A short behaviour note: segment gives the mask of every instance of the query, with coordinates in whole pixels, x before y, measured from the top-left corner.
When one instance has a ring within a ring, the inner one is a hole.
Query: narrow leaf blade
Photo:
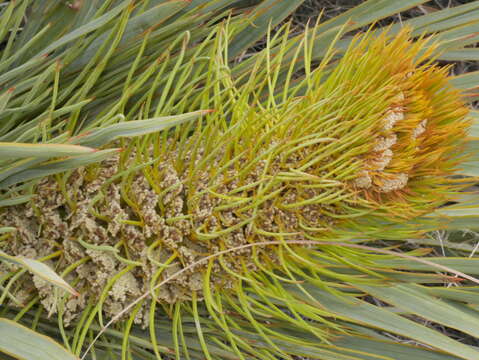
[[[0,351],[18,359],[33,360],[78,360],[78,358],[50,338],[34,331],[26,327],[8,319],[0,318]]]
[[[96,150],[89,147],[66,144],[36,144],[24,143],[4,142],[0,142],[0,157],[7,159],[13,159],[33,157],[42,158],[50,158],[66,156],[72,156],[95,152]]]
[[[79,294],[64,280],[57,274],[47,265],[39,261],[21,256],[11,256],[7,254],[0,250],[0,259],[17,264],[27,269],[32,273],[38,276],[44,280],[76,296]]]

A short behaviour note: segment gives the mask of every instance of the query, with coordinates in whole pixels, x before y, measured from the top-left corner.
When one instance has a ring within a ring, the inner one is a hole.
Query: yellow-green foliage
[[[87,326],[97,317],[112,317],[149,289],[153,295],[130,312],[131,320],[152,328],[157,303],[169,313],[189,311],[198,319],[197,301],[204,299],[207,312],[220,327],[227,330],[230,342],[248,351],[238,335],[228,329],[237,327],[233,318],[225,319],[224,306],[233,309],[267,341],[273,353],[284,353],[264,333],[275,333],[256,321],[248,305],[254,302],[264,316],[279,316],[324,342],[334,335],[349,331],[346,327],[332,321],[330,312],[291,299],[281,281],[295,285],[297,275],[311,279],[317,286],[341,297],[349,284],[377,284],[384,277],[375,271],[384,267],[366,250],[334,246],[335,242],[374,236],[402,239],[416,230],[405,222],[434,210],[458,190],[459,184],[450,179],[459,160],[456,155],[468,126],[467,111],[458,91],[448,84],[447,71],[428,62],[430,41],[422,39],[412,42],[406,29],[394,37],[365,35],[356,38],[339,61],[333,51],[312,71],[310,44],[306,36],[287,73],[282,71],[283,53],[264,53],[250,73],[235,79],[225,59],[226,29],[219,27],[215,47],[209,54],[209,75],[202,89],[193,95],[189,107],[215,108],[200,121],[179,126],[175,130],[120,143],[126,150],[96,166],[83,167],[65,176],[49,177],[40,182],[31,203],[1,210],[0,225],[23,229],[1,244],[3,251],[34,257],[52,256],[51,265],[64,274],[81,294],[79,298],[58,297],[47,283],[26,276],[15,295],[28,299],[34,291],[50,313],[58,312],[64,324],[81,317]],[[347,264],[360,272],[355,275],[334,271],[335,266]],[[293,64],[301,58],[306,64],[304,77],[295,73]],[[282,315],[271,299],[286,303],[291,316]],[[313,247],[313,241],[331,242],[331,246]],[[313,319],[320,325],[312,327],[302,317]],[[226,250],[220,257],[210,256]],[[182,269],[181,275],[168,279]],[[274,41],[286,41],[286,35]],[[262,306],[256,298],[266,301]]]

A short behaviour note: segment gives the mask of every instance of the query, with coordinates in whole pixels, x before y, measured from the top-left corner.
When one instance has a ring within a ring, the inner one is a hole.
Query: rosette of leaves
[[[373,14],[384,16],[401,8],[370,1],[341,18],[357,20],[351,25],[337,19],[317,26],[313,32],[289,39],[287,25],[268,41],[265,50],[237,65],[229,60],[268,28],[267,1],[252,9],[259,27],[235,13],[227,26],[217,22],[229,15],[218,1],[204,4],[205,17],[192,25],[198,14],[186,6],[169,21],[207,28],[195,38],[172,25],[170,36],[179,36],[167,49],[163,24],[151,14],[150,2],[99,6],[70,3],[74,19],[93,11],[113,11],[102,29],[90,37],[78,30],[81,53],[91,63],[77,81],[77,72],[62,71],[81,59],[64,55],[55,64],[53,81],[42,78],[38,86],[51,85],[52,97],[36,110],[35,121],[20,112],[6,123],[13,143],[2,144],[4,151],[23,151],[21,160],[5,162],[2,226],[17,229],[3,237],[3,250],[43,260],[59,272],[81,295],[73,299],[39,279],[10,268],[3,279],[4,315],[14,312],[16,301],[25,305],[13,319],[62,340],[67,349],[78,356],[91,344],[85,356],[96,358],[286,359],[299,356],[322,359],[366,359],[387,358],[474,359],[478,351],[411,320],[417,316],[476,337],[475,287],[443,288],[443,282],[473,281],[475,259],[447,258],[415,258],[425,251],[393,254],[388,248],[363,243],[377,238],[406,239],[439,226],[434,218],[422,217],[454,197],[467,181],[453,179],[463,155],[468,110],[446,74],[427,59],[436,51],[469,45],[474,22],[455,28],[451,19],[471,14],[472,5],[410,22],[418,27],[393,39],[397,27],[373,41],[374,34],[340,40],[345,31],[368,24]],[[57,98],[65,90],[61,108],[71,93],[96,96],[71,113],[57,112]],[[148,13],[154,22],[140,41],[121,32],[140,23]],[[439,45],[423,40],[411,41],[417,33],[444,30]],[[95,54],[116,35],[117,40],[107,58]],[[15,336],[29,336],[27,330],[4,321],[2,329],[17,329]],[[415,348],[390,339],[395,334],[418,342]],[[457,86],[470,87],[474,74],[451,81]],[[28,134],[38,134],[29,140],[39,146],[17,145]],[[6,92],[5,103],[15,100],[16,88]],[[295,6],[279,10],[277,21]],[[467,48],[447,55],[472,54]],[[159,6],[175,6],[176,2],[160,2]],[[13,355],[26,357],[17,346]],[[446,270],[456,277],[433,273]],[[447,215],[465,210],[450,208]],[[378,307],[370,298],[385,302]],[[121,154],[111,147],[123,147]],[[157,132],[177,125],[174,130]]]

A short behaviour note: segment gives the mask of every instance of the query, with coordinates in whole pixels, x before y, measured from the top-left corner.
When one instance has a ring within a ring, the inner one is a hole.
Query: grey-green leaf
[[[438,349],[468,360],[474,360],[479,358],[479,352],[473,348],[452,339],[438,332],[403,317],[390,311],[385,307],[379,307],[357,299],[341,299],[325,292],[313,286],[308,286],[307,289],[326,309],[340,316],[351,319],[355,322],[410,338]]]
[[[68,292],[76,296],[79,294],[64,280],[47,265],[39,261],[32,259],[27,258],[23,256],[11,256],[0,250],[0,260],[11,262],[21,266],[48,282],[63,289]]]
[[[8,319],[0,318],[0,352],[7,354],[17,359],[24,360],[78,360],[78,358],[47,336],[40,334],[22,325]]]
[[[415,284],[401,284],[392,286],[367,286],[359,285],[358,287],[375,297],[408,312],[461,331],[479,339],[479,329],[477,315],[475,320],[470,314],[463,313],[458,309],[426,293],[426,290],[422,286]]]
[[[62,160],[46,162],[20,171],[8,177],[0,182],[0,189],[4,189],[17,183],[23,182],[66,171],[76,169],[76,168],[90,164],[99,162],[119,152],[119,149],[107,149],[83,155],[72,157]]]
[[[92,130],[86,134],[82,134],[76,137],[71,140],[72,143],[81,144],[85,146],[93,146],[97,147],[108,143],[118,138],[125,137],[131,137],[143,135],[163,130],[190,121],[194,120],[212,111],[210,110],[202,110],[194,112],[178,115],[141,120],[122,122],[97,129]]]
[[[64,144],[35,144],[27,143],[5,142],[0,142],[0,158],[7,159],[13,159],[33,157],[42,158],[50,158],[67,156],[71,156],[94,152],[95,149],[83,146]]]

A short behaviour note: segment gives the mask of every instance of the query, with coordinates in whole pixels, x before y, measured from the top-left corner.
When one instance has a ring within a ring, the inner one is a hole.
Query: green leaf
[[[440,228],[452,230],[466,230],[464,229],[473,230],[479,228],[479,204],[460,204],[453,205],[438,209],[432,214],[427,217],[430,218],[440,219]],[[462,174],[467,173],[472,174],[472,168],[470,167],[463,166]]]
[[[39,68],[42,64],[42,63],[46,63],[48,58],[43,56],[41,57],[37,57],[32,59],[26,63],[14,68],[11,70],[0,75],[0,85],[2,85],[13,79],[14,79],[23,75],[35,68]]]
[[[123,122],[97,129],[91,131],[71,139],[71,143],[76,143],[88,146],[100,146],[108,143],[118,138],[125,137],[131,137],[144,135],[163,130],[190,121],[194,120],[212,111],[210,110],[201,110],[194,112],[178,115],[141,120]]]
[[[245,15],[250,19],[251,23],[232,40],[228,50],[228,54],[231,59],[235,57],[259,40],[266,34],[270,26],[273,28],[289,15],[300,5],[305,1],[303,0],[291,0],[287,1],[273,0],[266,0],[256,7],[252,13]]]
[[[0,41],[3,42],[6,40],[4,35],[8,34],[11,24],[15,19],[15,18],[19,16],[18,14],[14,14],[14,10],[16,6],[16,2],[9,2],[8,5],[4,9],[0,18]]]
[[[0,96],[0,112],[2,112],[6,107],[14,91],[14,88],[10,88],[2,94]]]
[[[13,227],[0,227],[0,234],[3,234],[15,231],[17,229]]]
[[[17,359],[26,360],[78,360],[78,358],[50,338],[34,331],[26,327],[8,319],[0,318],[0,351]]]
[[[479,162],[477,161],[473,161],[469,160],[462,163],[458,171],[459,174],[469,176],[475,177],[479,177]]]
[[[96,150],[92,148],[83,146],[64,144],[36,144],[24,143],[4,142],[0,142],[0,157],[11,159],[34,157],[41,158],[48,158],[78,155],[95,152]]]
[[[479,59],[479,49],[473,48],[463,48],[465,49],[452,50],[442,54],[440,57],[441,60],[448,61],[478,61]]]
[[[465,286],[457,287],[447,287],[443,286],[439,287],[429,287],[429,286],[422,289],[427,292],[427,293],[439,298],[453,300],[464,303],[469,303],[473,304],[479,302],[478,298],[479,294],[479,287],[475,286],[475,287],[470,286],[466,287]]]
[[[469,44],[477,43],[477,28],[479,25],[479,5],[476,1],[471,3],[444,9],[425,15],[406,20],[400,24],[396,24],[391,27],[389,31],[395,33],[405,26],[410,26],[413,30],[412,35],[417,36],[427,34],[436,33],[436,39],[442,42],[440,48],[444,53],[444,61],[451,50],[455,50]],[[404,1],[370,0],[350,9],[350,10],[320,25],[319,29],[321,35],[326,30],[330,30],[334,28],[345,24],[349,21],[348,30],[353,30],[368,25],[388,16],[393,15],[426,2],[427,1]],[[339,42],[337,47],[342,51],[346,49],[350,41],[351,36]],[[462,54],[463,57],[467,57],[469,49]],[[321,57],[324,53],[320,52],[315,55]],[[318,44],[319,49],[325,45]],[[450,56],[454,57],[453,52]],[[442,55],[439,59],[443,59]]]
[[[446,8],[439,11],[432,12],[426,15],[416,17],[408,20],[401,24],[396,24],[393,26],[394,32],[405,25],[410,26],[413,30],[414,35],[418,35],[434,33],[439,33],[445,30],[463,26],[469,24],[473,23],[479,19],[479,4],[475,1],[474,1],[467,4]]]
[[[474,318],[452,306],[432,296],[427,294],[427,292],[422,286],[413,284],[400,284],[392,286],[368,286],[358,285],[357,287],[369,294],[387,303],[407,312],[449,327],[457,329],[474,337],[479,338],[479,317]]]
[[[99,162],[113,155],[119,151],[118,149],[107,149],[84,155],[69,158],[62,160],[52,161],[28,168],[20,171],[8,177],[0,182],[0,189],[5,189],[14,184],[27,181],[70,170],[73,170],[79,167],[94,163]]]
[[[479,258],[451,257],[428,257],[427,260],[433,263],[439,264],[470,275],[479,275]],[[387,260],[377,260],[378,263],[397,269],[401,269],[413,271],[432,271],[436,272],[437,268],[413,260],[403,259],[389,259]]]
[[[76,29],[70,32],[59,39],[55,41],[50,44],[39,53],[36,56],[40,56],[51,52],[70,42],[79,38],[98,29],[107,24],[113,20],[126,8],[131,4],[131,0],[126,0],[121,3],[103,15]]]
[[[38,276],[44,280],[76,296],[79,294],[67,283],[47,265],[39,261],[27,258],[23,256],[11,256],[7,254],[0,250],[0,259],[6,261],[19,265],[27,269],[32,273]]]
[[[26,169],[34,167],[36,165],[41,164],[44,160],[40,158],[28,158],[26,159],[20,159],[12,163],[8,163],[0,168],[0,181],[2,181],[10,176],[15,174]]]
[[[457,76],[451,79],[451,84],[460,89],[465,90],[469,90],[476,89],[479,85],[479,71],[474,71],[476,72],[472,72]]]
[[[333,345],[342,348],[347,348],[355,350],[363,354],[357,355],[359,359],[372,360],[380,359],[385,360],[456,360],[460,359],[454,356],[425,350],[403,343],[395,343],[390,341],[371,339],[365,337],[355,336],[345,336],[336,341],[333,341]],[[367,355],[370,352],[371,356]]]
[[[28,202],[33,196],[34,195],[25,195],[21,196],[18,196],[6,199],[4,199],[0,200],[0,207],[4,207],[9,206],[16,205]]]
[[[129,20],[123,35],[118,46],[125,46],[125,43],[131,40],[138,40],[144,32],[157,27],[163,22],[177,13],[189,4],[189,0],[172,0],[154,7],[138,15],[133,17]],[[72,71],[81,68],[87,64],[104,42],[110,33],[105,33],[98,37],[87,49],[83,51],[81,57],[77,59],[72,66]]]
[[[479,352],[473,348],[444,335],[392,312],[385,307],[376,306],[357,299],[342,299],[325,292],[313,286],[307,286],[307,290],[320,302],[325,309],[351,321],[385,331],[409,338],[467,360],[474,360],[479,358]]]
[[[452,217],[459,216],[457,217],[474,216],[479,216],[479,207],[477,206],[462,206],[464,205],[455,206],[453,205],[448,207],[439,209],[435,213],[439,215],[438,216]]]
[[[479,176],[479,111],[471,111],[470,115],[473,120],[473,122],[469,130],[469,134],[463,154],[466,156],[466,160],[459,165],[459,173],[463,175],[476,177]]]
[[[409,9],[428,1],[426,0],[405,0],[401,1],[379,0],[370,0],[354,7],[347,11],[320,25],[319,30],[321,32],[350,22],[350,29],[356,29],[367,25],[389,16],[390,16]]]
[[[471,137],[475,137],[479,138],[479,111],[471,111],[470,114],[470,116],[473,120],[473,122],[469,130],[469,134]]]

